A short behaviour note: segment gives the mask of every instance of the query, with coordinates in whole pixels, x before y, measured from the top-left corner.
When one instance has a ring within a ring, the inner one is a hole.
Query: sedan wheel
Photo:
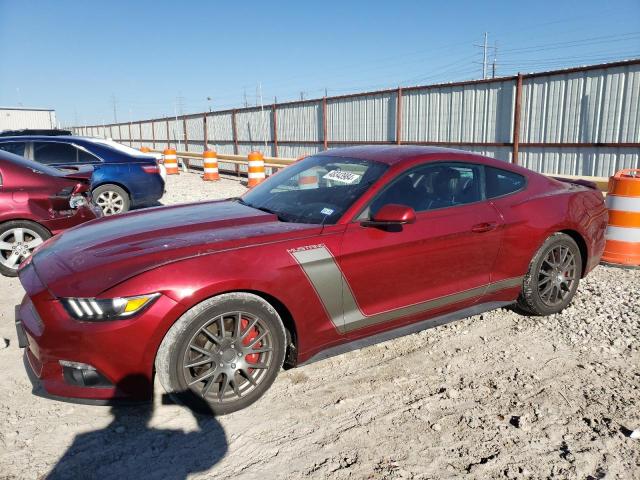
[[[116,185],[107,184],[97,187],[93,192],[93,202],[102,209],[104,215],[107,216],[123,213],[129,210],[130,202],[127,192],[122,188]]]
[[[105,215],[112,215],[117,214],[122,212],[123,210],[124,201],[121,195],[116,192],[112,191],[106,191],[98,196],[96,203],[103,211]]]
[[[284,361],[286,338],[284,327],[276,310],[261,297],[251,294],[238,292],[225,294],[208,299],[192,308],[175,323],[164,338],[156,358],[156,372],[161,383],[174,399],[206,413],[225,414],[244,408],[259,399],[273,382]]]
[[[19,265],[34,252],[32,251],[50,237],[50,233],[46,230],[35,223],[23,221],[11,221],[0,226],[0,271],[7,276],[16,276]]]

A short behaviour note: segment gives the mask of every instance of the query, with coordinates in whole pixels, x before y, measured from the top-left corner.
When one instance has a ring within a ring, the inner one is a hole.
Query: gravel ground
[[[164,403],[160,388],[153,405],[112,408],[63,403],[34,396],[14,338],[13,309],[23,292],[17,280],[0,278],[4,299],[0,304],[0,337],[10,339],[8,347],[0,349],[0,478],[195,478],[440,479],[463,477],[482,479],[540,478],[579,479],[640,479],[640,441],[630,437],[630,431],[640,428],[640,270],[625,270],[600,266],[582,282],[573,305],[561,314],[545,318],[524,317],[506,308],[350,353],[301,368],[282,372],[266,396],[248,409],[217,419],[196,418],[188,410]],[[208,184],[192,173],[170,178],[164,204],[239,195],[245,189],[234,179]]]

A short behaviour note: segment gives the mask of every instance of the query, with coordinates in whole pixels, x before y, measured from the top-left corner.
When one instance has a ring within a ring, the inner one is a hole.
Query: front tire
[[[569,235],[561,233],[555,233],[546,240],[531,261],[528,271],[524,278],[522,292],[518,300],[518,306],[526,312],[534,315],[545,316],[560,312],[570,304],[577,290],[582,271],[582,264],[583,260],[578,245]]]
[[[0,273],[5,276],[12,277],[17,276],[17,271],[19,266],[26,258],[30,256],[34,249],[46,240],[51,237],[51,233],[45,228],[34,222],[22,220],[4,222],[0,226]]]
[[[168,331],[158,351],[155,364],[157,377],[163,387],[173,399],[203,413],[226,414],[245,408],[260,398],[273,383],[284,361],[286,346],[286,338],[284,326],[276,310],[262,298],[253,294],[237,292],[224,294],[208,299],[190,309]]]
[[[116,185],[110,184],[106,184],[100,186],[93,190],[92,194],[93,202],[102,209],[104,215],[108,216],[126,212],[130,209],[130,198],[127,192],[122,188]]]

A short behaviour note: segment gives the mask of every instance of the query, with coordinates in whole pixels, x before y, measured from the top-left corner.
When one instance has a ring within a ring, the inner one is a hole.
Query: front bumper
[[[163,295],[147,310],[132,319],[103,322],[81,322],[71,318],[57,298],[53,297],[39,279],[32,265],[21,270],[20,277],[27,294],[20,305],[16,307],[16,328],[20,347],[25,349],[26,361],[47,396],[96,400],[117,400],[121,399],[146,400],[151,397],[155,354],[171,318],[176,318],[184,308],[168,297]],[[99,381],[78,381],[68,367],[61,365],[61,361],[90,366],[95,371],[91,375],[99,377]]]

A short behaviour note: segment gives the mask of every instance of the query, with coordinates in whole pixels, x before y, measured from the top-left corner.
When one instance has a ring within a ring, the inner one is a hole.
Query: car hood
[[[99,219],[66,231],[50,240],[30,259],[38,275],[53,295],[60,297],[73,296],[95,296],[125,280],[154,267],[192,257],[245,246],[320,233],[320,227],[316,225],[280,222],[276,216],[241,204],[235,201],[216,201],[155,208]]]

